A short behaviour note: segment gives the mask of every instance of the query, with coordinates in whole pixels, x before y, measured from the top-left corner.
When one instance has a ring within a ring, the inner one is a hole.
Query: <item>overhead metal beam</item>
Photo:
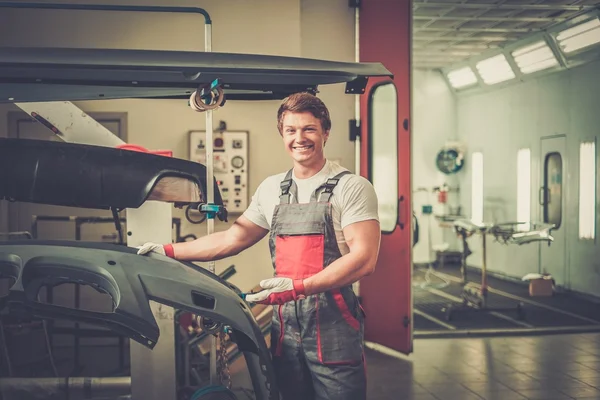
[[[423,20],[430,21],[428,20],[441,21],[465,21],[469,22],[474,21],[499,22],[562,22],[568,19],[564,17],[484,17],[472,16],[474,17],[464,16],[435,16],[417,15],[413,15],[413,20]]]
[[[590,10],[598,7],[597,6],[591,5],[563,5],[523,4],[500,4],[478,3],[466,3],[428,2],[413,0],[413,9],[426,8],[449,8],[472,9],[483,9],[481,8],[500,10],[523,10],[546,11],[577,11]]]
[[[413,51],[413,58],[418,59],[416,58],[442,57],[446,57],[459,58],[466,57],[475,56],[481,53],[476,51],[471,52],[467,51],[454,51],[450,49],[446,50],[440,50],[429,50]]]
[[[428,61],[419,61],[415,60],[412,64],[414,66],[426,66],[430,67],[435,66],[440,66],[438,67],[449,65],[450,63],[442,61],[444,60]]]
[[[422,45],[415,43],[412,47],[413,50],[420,50],[422,49],[440,51],[438,50],[449,49],[455,50],[474,51],[479,52],[487,50],[500,48],[496,45],[487,45],[483,44],[479,45],[475,44],[439,44],[430,44]]]
[[[415,27],[413,31],[416,32],[471,32],[478,33],[476,32],[487,33],[529,33],[538,32],[542,30],[542,28],[417,28]]]
[[[413,37],[413,41],[476,41],[474,42],[488,41],[492,42],[516,40],[520,37],[500,36],[465,36],[457,35],[443,36],[425,35],[421,35],[417,33]],[[453,33],[456,31],[450,31]]]
[[[446,68],[446,64],[434,64],[430,65],[424,64],[414,64],[411,66],[415,69],[431,69],[429,70],[443,69],[445,66]]]
[[[425,56],[414,56],[412,61],[415,63],[421,62],[432,63],[455,63],[463,59],[468,59],[468,56],[461,56],[463,57],[455,56],[446,56],[442,54],[437,56],[433,55]]]
[[[471,51],[454,49],[453,47],[440,48],[436,49],[432,49],[425,47],[426,48],[414,49],[413,47],[413,55],[418,56],[427,55],[431,54],[434,55],[438,55],[443,54],[457,56],[465,56],[480,54],[482,50],[475,50]]]

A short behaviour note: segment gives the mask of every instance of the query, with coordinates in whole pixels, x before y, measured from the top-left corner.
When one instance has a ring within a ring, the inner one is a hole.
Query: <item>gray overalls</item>
[[[342,288],[311,296],[301,300],[288,302],[280,306],[275,305],[271,335],[271,349],[279,386],[284,400],[366,400],[366,373],[363,354],[364,317],[351,285]],[[298,204],[297,189],[290,169],[281,184],[280,204],[275,207],[271,227],[269,243],[275,276],[302,279],[310,277],[328,266],[341,256],[335,234],[332,216],[332,205],[330,201],[333,190],[341,177],[349,172],[345,171],[328,180],[312,194],[310,203]]]

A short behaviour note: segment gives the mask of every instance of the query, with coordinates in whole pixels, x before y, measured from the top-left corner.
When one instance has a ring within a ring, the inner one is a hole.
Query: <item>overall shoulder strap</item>
[[[280,197],[280,204],[287,204],[291,203],[292,197],[296,198],[297,192],[297,188],[295,183],[292,178],[292,168],[287,173],[284,179],[280,184],[281,193],[279,197]]]
[[[339,181],[344,175],[350,174],[352,173],[347,170],[339,173],[333,177],[328,179],[325,183],[317,188],[311,197],[311,201],[319,201],[329,202],[333,193],[334,188],[336,187]]]

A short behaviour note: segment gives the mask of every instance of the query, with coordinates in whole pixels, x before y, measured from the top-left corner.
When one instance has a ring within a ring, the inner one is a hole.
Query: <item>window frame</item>
[[[399,121],[398,110],[398,90],[394,82],[390,80],[387,80],[378,82],[371,87],[368,95],[367,112],[367,117],[368,123],[367,127],[368,131],[367,150],[368,163],[367,168],[367,175],[370,182],[375,186],[373,172],[373,140],[374,136],[373,127],[374,118],[373,117],[373,99],[378,89],[384,86],[392,85],[391,86],[396,94],[396,113],[395,117],[396,125],[395,148],[395,152],[394,152],[396,164],[395,174],[396,186],[395,216],[394,225],[391,230],[384,229],[384,223],[382,223],[380,214],[380,224],[382,234],[392,234],[396,229],[399,224],[400,212],[399,178],[398,163],[399,159],[398,142]]]

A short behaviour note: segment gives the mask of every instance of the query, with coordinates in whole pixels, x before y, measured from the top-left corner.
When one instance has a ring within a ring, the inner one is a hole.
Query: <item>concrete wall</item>
[[[413,263],[427,263],[433,261],[435,256],[430,249],[447,242],[452,247],[456,247],[456,240],[448,229],[441,228],[432,215],[422,215],[422,204],[432,204],[436,214],[444,212],[443,206],[438,203],[436,194],[432,192],[433,187],[446,183],[454,187],[457,183],[457,176],[447,176],[438,171],[435,164],[435,159],[437,154],[446,142],[456,140],[457,135],[456,100],[453,94],[449,89],[442,75],[438,71],[414,70],[413,75],[412,104],[413,110],[412,157],[413,203],[413,209],[416,213],[420,228],[419,241],[413,251]],[[457,197],[454,201],[459,202]]]
[[[310,57],[344,61],[354,61],[354,16],[346,0],[259,0],[250,2],[239,0],[204,1],[200,0],[146,0],[145,5],[172,5],[205,7],[213,19],[213,51]],[[0,13],[0,45],[25,46],[134,48],[139,49],[164,49],[202,51],[204,47],[203,19],[199,16],[117,13],[102,12],[10,11],[2,9]],[[192,112],[185,102],[170,100],[117,100],[78,102],[78,106],[88,112],[128,112],[128,141],[152,149],[172,149],[175,157],[186,158],[188,154],[188,131],[205,129],[205,115]],[[230,130],[249,130],[250,150],[249,186],[251,194],[265,177],[288,169],[292,165],[284,151],[276,126],[277,101],[247,102],[230,102],[214,114],[215,125],[221,120],[226,122]],[[327,156],[341,161],[342,165],[354,170],[354,145],[348,141],[347,120],[354,118],[353,97],[345,94],[343,84],[322,88],[321,96],[330,108],[333,125],[331,137],[326,150]],[[234,263],[238,272],[230,281],[245,291],[273,273],[266,239],[264,240],[236,257],[216,262],[217,273]],[[182,234],[194,233],[199,236],[206,234],[206,224],[193,225],[183,223]],[[17,109],[13,106],[0,106],[0,135],[6,136],[6,113]],[[105,0],[92,3],[117,4],[140,4],[135,1],[111,1]],[[232,216],[229,224],[217,222],[216,230],[225,230],[236,217]],[[6,229],[5,204],[1,204],[2,209],[2,230]],[[182,213],[175,209],[174,215],[184,218]]]
[[[488,222],[514,221],[516,217],[517,153],[519,148],[527,147],[531,149],[531,215],[534,220],[541,220],[541,208],[538,203],[538,190],[541,185],[540,137],[561,134],[566,135],[567,150],[563,157],[567,164],[563,185],[567,212],[562,217],[567,236],[566,241],[567,278],[564,286],[578,292],[600,296],[600,265],[597,260],[600,253],[600,248],[596,242],[580,240],[578,235],[579,181],[579,142],[597,137],[600,120],[597,105],[600,100],[600,62],[595,62],[571,70],[549,75],[501,89],[478,94],[458,96],[458,138],[468,143],[470,155],[474,151],[482,151],[484,156],[484,220]],[[545,268],[540,263],[540,251],[547,251],[536,244],[519,247],[490,243],[488,255],[488,268],[493,272],[519,278],[530,272],[537,272]],[[471,205],[471,171],[467,168],[468,172],[461,177],[462,203],[470,213]],[[471,265],[481,266],[480,239],[474,237],[469,240],[475,253],[469,259]]]

